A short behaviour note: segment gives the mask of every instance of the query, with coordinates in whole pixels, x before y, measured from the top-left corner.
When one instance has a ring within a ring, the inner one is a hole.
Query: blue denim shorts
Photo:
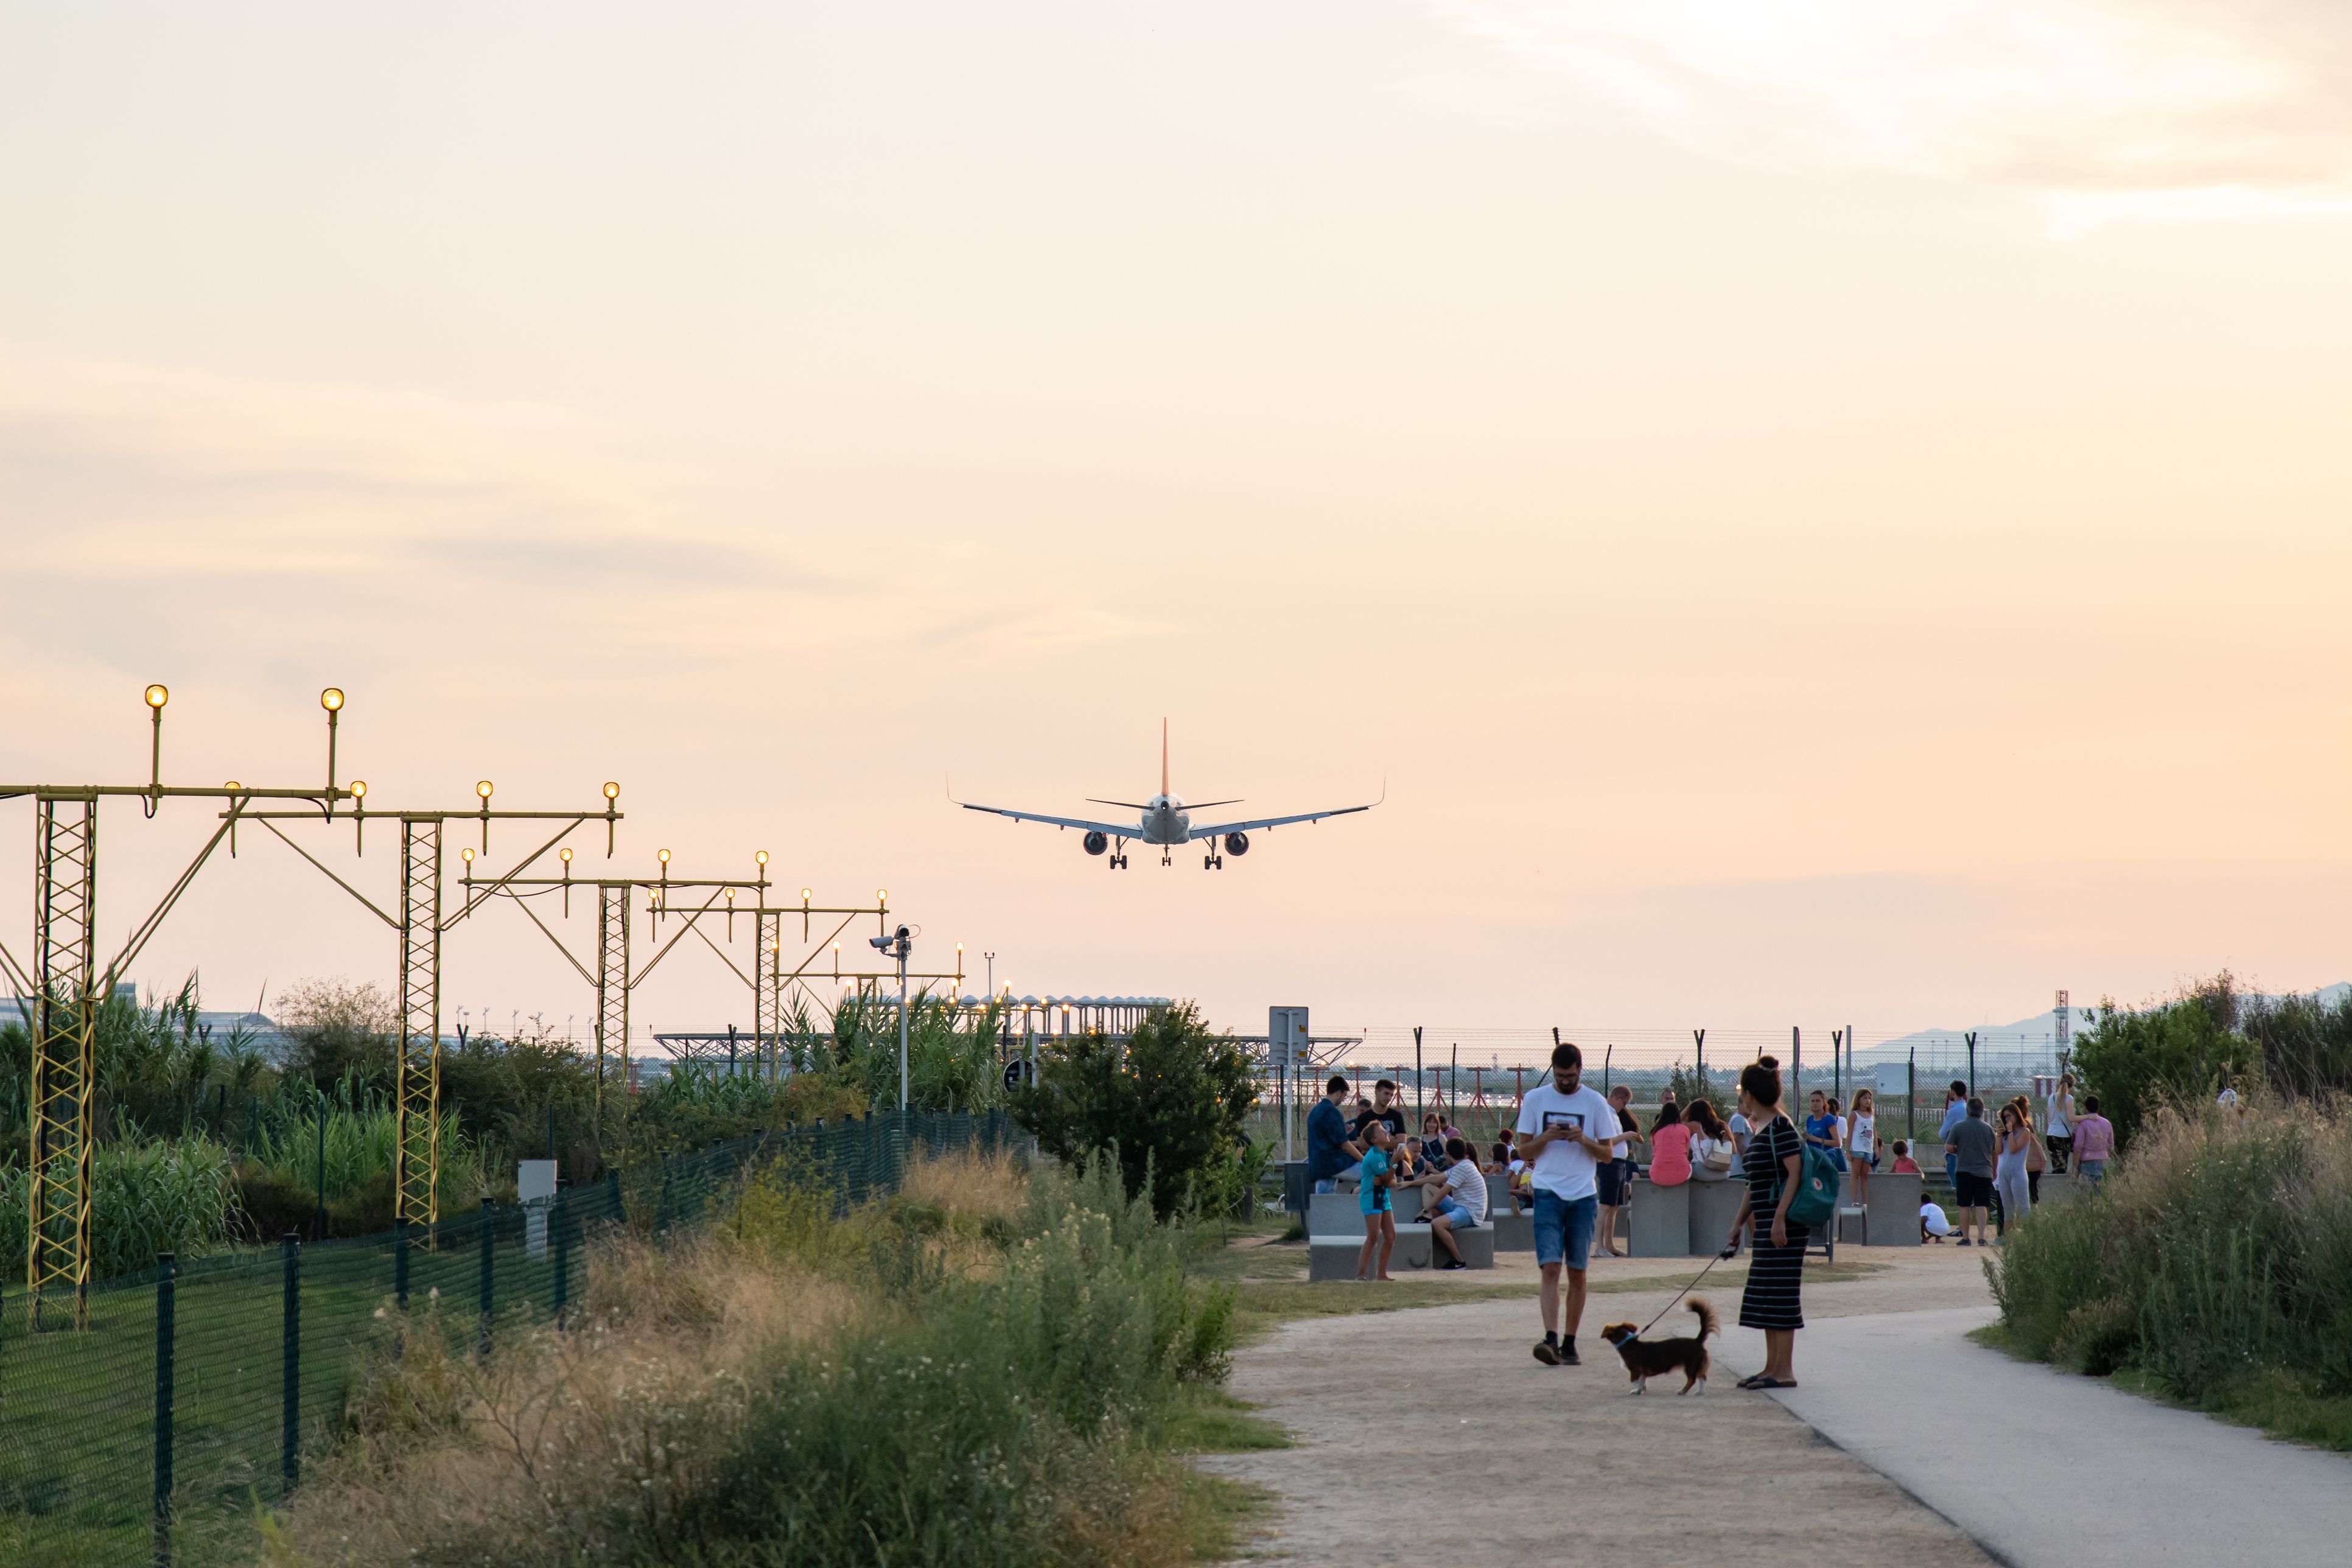
[[[1451,1226],[1456,1228],[1475,1228],[1478,1223],[1459,1201],[1450,1196],[1441,1200],[1434,1212],[1447,1218]]]
[[[1597,1224],[1598,1197],[1591,1194],[1574,1200],[1566,1200],[1540,1186],[1535,1190],[1532,1228],[1538,1265],[1560,1264],[1575,1271],[1585,1271]]]

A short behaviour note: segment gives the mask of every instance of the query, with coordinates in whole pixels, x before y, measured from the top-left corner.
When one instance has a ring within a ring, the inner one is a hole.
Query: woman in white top
[[[1868,1178],[1875,1161],[1874,1116],[1874,1094],[1868,1087],[1855,1089],[1844,1140],[1853,1183],[1853,1203],[1858,1205],[1866,1205]]]
[[[2074,1080],[2070,1073],[2061,1077],[2053,1093],[2047,1102],[2045,1127],[2045,1141],[2052,1169],[2061,1174],[2065,1173],[2072,1151],[2074,1113]]]
[[[1689,1153],[1694,1182],[1719,1182],[1730,1178],[1739,1163],[1728,1129],[1708,1101],[1695,1099],[1685,1119],[1693,1132]]]

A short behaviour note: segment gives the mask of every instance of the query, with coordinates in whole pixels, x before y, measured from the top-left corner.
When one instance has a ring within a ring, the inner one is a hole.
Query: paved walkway
[[[2143,1400],[2104,1383],[2017,1361],[1964,1337],[1996,1314],[1985,1308],[1814,1318],[1798,1340],[1799,1389],[1774,1395],[1791,1414],[1953,1522],[2011,1568],[2149,1568],[2153,1564],[2317,1564],[2352,1562],[2352,1458],[2271,1441],[2254,1431]],[[1731,1330],[1722,1362],[1744,1373],[1761,1364],[1761,1335]],[[1949,1422],[1933,1420],[1937,1389],[1945,1390]],[[1899,1401],[1885,1397],[1890,1387],[1911,1391]]]

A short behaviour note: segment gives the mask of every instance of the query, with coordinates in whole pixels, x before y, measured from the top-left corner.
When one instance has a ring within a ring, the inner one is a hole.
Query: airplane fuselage
[[[1146,803],[1139,825],[1138,837],[1147,845],[1167,847],[1188,843],[1190,815],[1183,809],[1181,798],[1166,794],[1151,796]]]

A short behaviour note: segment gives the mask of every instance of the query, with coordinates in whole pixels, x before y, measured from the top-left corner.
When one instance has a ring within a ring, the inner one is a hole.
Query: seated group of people
[[[1393,1193],[1405,1187],[1425,1188],[1422,1217],[1431,1226],[1433,1244],[1445,1258],[1438,1267],[1448,1271],[1468,1268],[1454,1233],[1483,1225],[1488,1215],[1485,1173],[1469,1141],[1434,1111],[1424,1114],[1420,1137],[1407,1136],[1403,1111],[1393,1103],[1397,1087],[1389,1079],[1378,1080],[1371,1102],[1358,1099],[1352,1122],[1340,1110],[1349,1087],[1345,1076],[1334,1074],[1307,1121],[1309,1173],[1318,1193],[1336,1192],[1344,1183],[1355,1185],[1367,1230],[1358,1271],[1360,1278],[1378,1258],[1378,1279],[1388,1279],[1387,1262],[1394,1243]]]

